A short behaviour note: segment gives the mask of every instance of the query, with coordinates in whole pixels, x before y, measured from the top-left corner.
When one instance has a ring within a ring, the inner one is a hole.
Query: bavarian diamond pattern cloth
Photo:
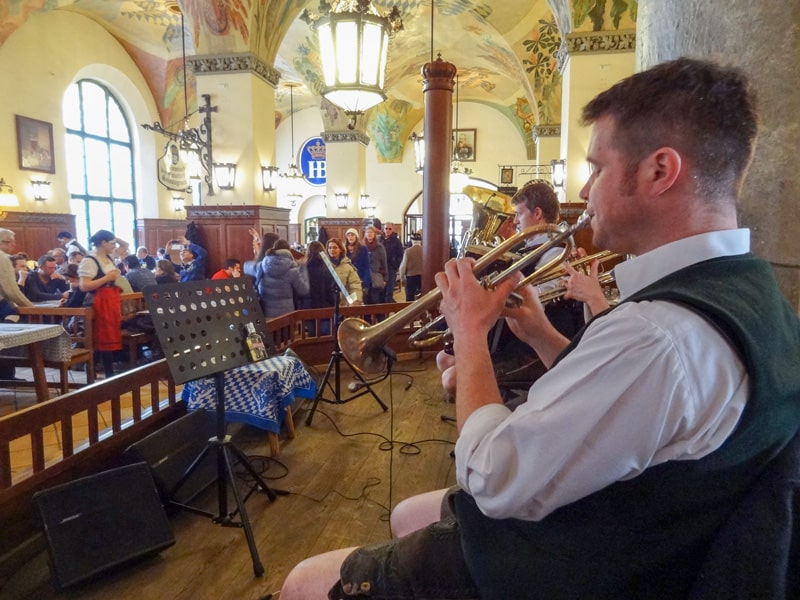
[[[301,361],[296,358],[288,356],[278,356],[228,370],[224,374],[224,404],[226,420],[246,423],[278,434],[285,417],[285,409],[294,402],[295,397],[315,398],[316,384],[304,367]],[[214,378],[205,378],[183,384],[182,397],[190,410],[202,408],[212,411],[216,410],[217,396]]]

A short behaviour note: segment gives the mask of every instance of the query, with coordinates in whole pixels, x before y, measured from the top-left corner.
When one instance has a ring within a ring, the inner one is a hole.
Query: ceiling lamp
[[[422,174],[424,170],[425,158],[425,148],[424,135],[413,132],[409,138],[410,141],[412,141],[415,153],[415,173]]]
[[[383,15],[372,6],[371,0],[336,0],[332,3],[320,0],[319,15],[314,15],[307,8],[299,17],[317,31],[325,85],[321,95],[351,116],[349,127],[354,129],[356,116],[385,100],[384,83],[389,41],[396,32],[404,28],[397,6],[393,6],[387,14]]]
[[[6,183],[4,179],[0,177],[0,206],[5,207],[19,207],[19,202],[12,186]]]
[[[284,178],[292,182],[304,179],[304,175],[296,163],[296,159],[294,137],[294,118],[293,91],[294,87],[297,87],[297,83],[288,85],[290,92],[290,120],[291,142],[291,155],[292,159],[287,170],[280,173],[280,177]]]

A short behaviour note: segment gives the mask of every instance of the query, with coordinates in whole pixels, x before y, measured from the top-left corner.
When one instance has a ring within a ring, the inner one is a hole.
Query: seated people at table
[[[136,251],[136,256],[139,261],[142,268],[152,272],[155,268],[155,258],[150,255],[147,248],[143,246],[139,246]]]
[[[260,270],[257,274],[257,288],[266,318],[273,318],[295,310],[295,296],[302,297],[309,293],[309,283],[306,272],[300,269],[294,259],[287,240],[279,240],[267,253],[261,263]]]
[[[25,294],[33,303],[53,301],[61,301],[67,298],[69,290],[69,285],[60,274],[56,274],[56,262],[53,256],[47,254],[40,257],[37,262],[38,268],[36,272],[27,277],[24,290]]]
[[[350,260],[346,255],[346,250],[344,245],[339,238],[329,238],[326,246],[327,252],[336,272],[349,295],[354,295],[356,299],[353,304],[358,305],[363,304],[363,290],[362,283],[357,271]],[[347,299],[340,292],[340,306],[348,306]]]
[[[207,251],[199,245],[189,241],[186,237],[180,237],[179,242],[184,246],[180,254],[182,266],[179,274],[181,283],[182,282],[206,279],[205,268],[207,256]]]
[[[218,270],[211,278],[213,280],[225,279],[239,277],[241,276],[241,263],[238,259],[232,258],[226,259],[224,267]]]
[[[63,273],[64,278],[70,286],[68,297],[62,306],[66,308],[78,308],[83,306],[85,301],[86,293],[80,289],[80,278],[77,264],[68,264],[66,269]]]
[[[171,283],[177,283],[180,279],[178,274],[175,270],[174,264],[169,259],[160,259],[156,261],[155,277],[158,284]]]
[[[587,151],[591,172],[579,196],[588,203],[595,246],[637,256],[614,267],[623,301],[608,313],[593,320],[571,344],[548,321],[531,286],[522,289],[522,307],[506,311],[504,302],[517,281],[513,277],[488,291],[474,278],[472,258],[449,261],[435,278],[442,295],[440,307],[454,335],[454,355],[437,355],[445,386],[455,394],[459,438],[454,452],[459,486],[440,510],[444,490],[407,503],[400,539],[357,550],[332,552],[303,562],[288,576],[280,600],[322,598],[333,584],[330,598],[352,598],[368,588],[372,598],[688,598],[717,531],[746,496],[754,482],[800,427],[800,321],[779,290],[769,264],[750,253],[749,230],[737,228],[737,202],[757,131],[754,97],[742,71],[684,57],[632,75],[591,100],[583,109],[583,123],[593,125]],[[532,385],[527,402],[512,412],[501,404],[485,335],[504,311],[516,334],[532,344],[551,370]]]
[[[73,250],[68,253],[68,264],[74,264],[79,265],[85,256],[81,251],[77,250]]]
[[[124,276],[129,283],[133,292],[141,292],[147,286],[157,284],[156,277],[154,273],[148,269],[142,267],[139,257],[135,255],[128,255],[122,261],[126,269]]]
[[[63,265],[65,265],[67,261],[67,254],[63,247],[54,248],[46,253],[50,255],[55,259],[57,271],[59,271]]]
[[[17,277],[17,283],[20,290],[24,295],[24,289],[27,279],[32,273],[28,267],[27,262],[27,258],[21,254],[17,254],[10,256],[10,258]]]

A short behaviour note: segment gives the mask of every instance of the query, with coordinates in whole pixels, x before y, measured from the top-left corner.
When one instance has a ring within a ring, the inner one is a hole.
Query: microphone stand
[[[389,348],[383,348],[389,360],[386,373],[379,379],[371,382],[366,381],[358,371],[341,351],[338,339],[338,332],[341,321],[340,308],[340,290],[345,288],[333,270],[334,278],[334,297],[333,334],[334,348],[324,376],[320,383],[310,412],[306,420],[306,425],[311,425],[315,413],[320,401],[332,404],[344,404],[366,394],[370,393],[385,413],[389,409],[372,388],[372,384],[381,382],[389,376],[396,356]],[[347,364],[355,375],[360,381],[356,383],[357,389],[364,388],[347,398],[341,398],[341,360]],[[326,386],[333,392],[333,399],[328,399],[323,396]],[[329,380],[333,373],[334,379],[333,385]]]

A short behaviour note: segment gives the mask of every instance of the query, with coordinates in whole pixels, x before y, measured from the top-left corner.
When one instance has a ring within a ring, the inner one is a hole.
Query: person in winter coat
[[[366,228],[365,233],[363,247],[367,252],[369,258],[371,282],[370,288],[364,288],[364,299],[366,304],[374,304],[383,303],[385,298],[385,288],[387,284],[388,270],[386,252],[378,237],[378,231],[371,226]]]
[[[346,255],[350,260],[355,268],[361,281],[364,293],[372,287],[372,282],[369,257],[368,253],[360,242],[357,229],[351,228],[345,232],[346,244]]]
[[[334,280],[320,255],[326,251],[324,245],[317,241],[313,241],[308,244],[306,263],[301,265],[300,269],[306,271],[309,284],[309,293],[303,297],[301,307],[305,309],[313,309],[330,307],[334,306],[336,290]],[[329,320],[320,322],[320,335],[329,335],[331,329]],[[310,335],[316,335],[316,321],[307,321],[306,326]]]
[[[363,304],[363,295],[361,281],[356,270],[351,261],[346,255],[346,248],[340,239],[336,238],[329,238],[327,245],[327,252],[330,259],[334,266],[336,272],[349,294],[356,294],[356,300],[353,304]],[[340,302],[342,306],[347,306],[347,301],[342,295]]]
[[[260,270],[256,278],[258,291],[266,318],[273,318],[295,310],[294,296],[306,296],[309,292],[309,283],[306,272],[298,267],[285,240],[279,240],[266,254],[260,265]]]

